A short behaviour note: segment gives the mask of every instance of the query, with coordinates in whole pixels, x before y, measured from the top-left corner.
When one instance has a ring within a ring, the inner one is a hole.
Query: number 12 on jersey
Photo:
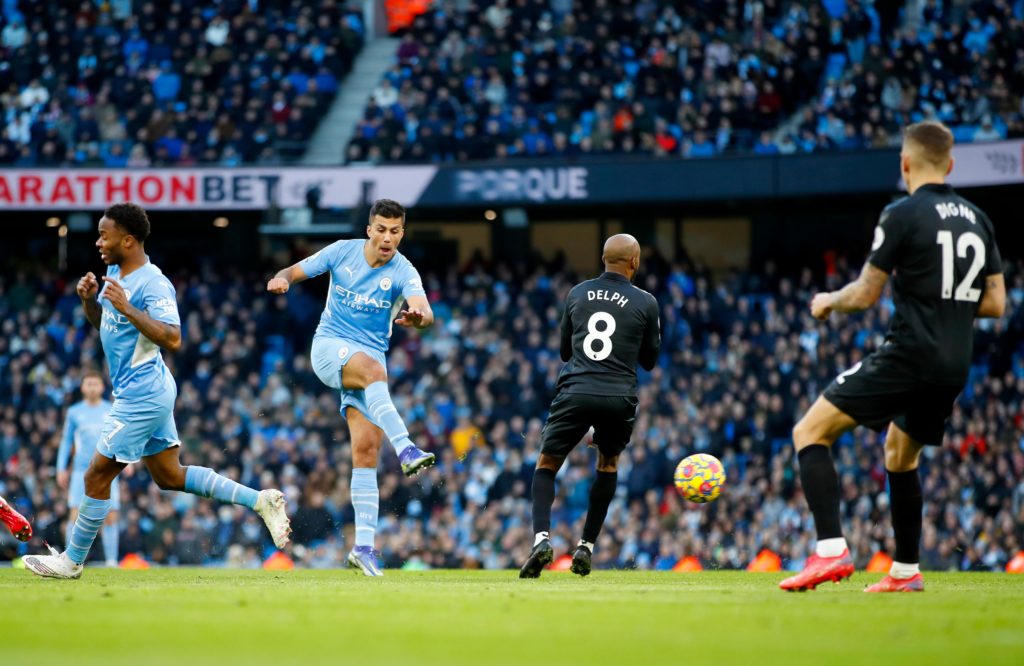
[[[584,339],[583,344],[584,350],[588,358],[594,361],[603,361],[611,355],[613,346],[611,336],[616,328],[616,321],[612,315],[607,312],[595,312],[587,322],[588,335]],[[598,324],[604,324],[603,330],[598,329]],[[595,348],[596,343],[601,344]]]
[[[943,299],[954,298],[959,301],[977,302],[981,296],[982,291],[971,286],[985,264],[986,250],[984,243],[978,235],[972,232],[964,232],[956,241],[956,255],[961,258],[967,258],[968,249],[974,249],[973,260],[967,273],[954,292],[953,288],[954,278],[954,248],[953,233],[947,230],[937,232],[937,244],[941,245],[942,259],[942,272],[941,295]]]

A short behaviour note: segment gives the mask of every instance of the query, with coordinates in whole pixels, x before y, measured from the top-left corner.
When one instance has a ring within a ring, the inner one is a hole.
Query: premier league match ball
[[[674,478],[676,488],[680,495],[690,502],[699,503],[708,503],[718,498],[724,487],[726,476],[722,463],[714,456],[707,454],[694,454],[683,459],[676,467]]]

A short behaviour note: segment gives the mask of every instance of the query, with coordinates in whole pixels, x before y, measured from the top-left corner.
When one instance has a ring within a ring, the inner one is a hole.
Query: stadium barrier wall
[[[353,208],[379,196],[393,198],[408,206],[441,207],[500,205],[643,203],[773,199],[804,196],[892,192],[900,187],[898,150],[780,156],[751,156],[685,160],[652,158],[581,161],[539,160],[465,166],[457,165],[248,168],[84,169],[0,169],[0,210],[99,210],[127,198],[155,210],[261,210],[270,207],[305,207],[309,193],[316,190],[322,208]],[[956,146],[954,156],[957,163],[950,182],[958,186],[986,186],[1024,183],[1024,140]]]

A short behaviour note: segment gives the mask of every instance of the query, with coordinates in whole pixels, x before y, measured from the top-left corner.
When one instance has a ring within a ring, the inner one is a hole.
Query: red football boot
[[[10,530],[16,538],[24,542],[30,541],[32,535],[32,529],[30,523],[21,514],[16,511],[0,496],[0,519]]]
[[[810,556],[802,572],[784,580],[779,584],[780,588],[786,591],[800,591],[813,590],[820,584],[831,581],[837,583],[852,576],[854,572],[854,565],[848,549],[838,556],[829,558],[820,557],[815,554]]]
[[[881,581],[866,588],[864,591],[870,593],[897,592],[924,592],[923,576],[919,573],[909,578],[903,579],[897,579],[887,574]]]

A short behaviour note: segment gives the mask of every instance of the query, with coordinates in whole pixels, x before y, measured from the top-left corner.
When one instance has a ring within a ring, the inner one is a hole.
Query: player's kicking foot
[[[428,468],[434,465],[436,461],[435,454],[423,451],[413,445],[405,448],[399,456],[399,459],[403,473],[407,477],[411,477]]]
[[[32,536],[32,529],[31,525],[27,519],[9,505],[4,498],[0,497],[0,519],[10,530],[16,539],[25,542],[29,541]]]
[[[347,555],[347,564],[349,568],[358,570],[362,572],[364,576],[371,577],[378,577],[384,575],[378,564],[375,552],[372,547],[366,546],[357,546]]]
[[[592,554],[589,548],[581,544],[576,547],[574,552],[570,569],[573,573],[582,576],[586,576],[590,574],[591,570],[591,562]]]
[[[796,575],[784,580],[779,584],[780,588],[786,591],[800,591],[813,590],[820,584],[831,581],[837,583],[850,577],[854,572],[854,565],[848,549],[836,557],[820,557],[815,554],[810,556],[803,571]]]
[[[288,544],[291,531],[290,522],[286,514],[286,502],[282,492],[276,489],[260,490],[254,510],[264,521],[277,548],[282,549]]]
[[[903,579],[897,579],[887,574],[881,581],[866,588],[864,591],[868,593],[901,592],[924,592],[923,576],[919,573],[909,578]]]
[[[544,539],[536,544],[526,562],[521,569],[519,576],[521,578],[538,578],[544,568],[553,561],[553,550],[548,539]]]
[[[26,556],[23,560],[24,566],[35,574],[44,578],[67,579],[79,579],[83,570],[83,565],[74,563],[65,553],[60,553],[52,547],[47,546],[51,552],[49,556],[37,555]]]

